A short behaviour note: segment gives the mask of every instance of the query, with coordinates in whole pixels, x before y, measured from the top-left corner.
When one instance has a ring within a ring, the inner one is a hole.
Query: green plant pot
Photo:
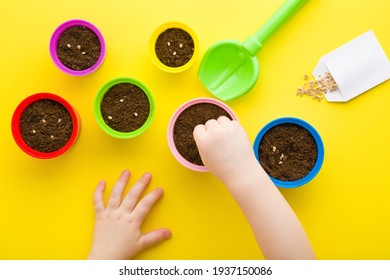
[[[95,99],[94,106],[94,112],[95,118],[98,124],[104,132],[113,137],[121,139],[128,139],[133,138],[140,135],[147,130],[147,128],[151,125],[155,112],[155,104],[154,99],[149,89],[141,82],[135,79],[126,77],[122,77],[111,80],[102,86],[97,95]],[[104,119],[102,112],[101,105],[104,97],[107,92],[114,86],[123,83],[127,83],[132,84],[140,88],[144,92],[148,99],[150,107],[148,116],[145,122],[140,127],[135,130],[128,132],[124,132],[118,131],[112,128]]]

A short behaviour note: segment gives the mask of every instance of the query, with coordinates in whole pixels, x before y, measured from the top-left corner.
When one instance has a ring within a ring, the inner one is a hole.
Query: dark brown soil
[[[136,130],[144,124],[148,118],[150,110],[150,105],[148,97],[142,89],[135,85],[130,83],[119,83],[110,88],[104,96],[101,105],[101,111],[105,123],[113,129],[120,132],[131,132]]]
[[[33,102],[21,115],[20,126],[22,137],[26,144],[33,149],[40,152],[47,153],[56,151],[66,145],[72,135],[73,125],[71,116],[65,107],[57,101],[46,99]]]
[[[260,142],[259,151],[258,150],[261,165],[269,175],[276,179],[283,181],[294,181],[304,178],[312,169],[316,162],[318,153],[317,146],[313,137],[306,129],[301,126],[294,124],[279,124],[267,131]]]
[[[171,67],[179,67],[189,62],[193,55],[194,51],[194,42],[191,36],[185,31],[179,28],[170,28],[160,34],[156,42],[155,48],[156,54],[159,60],[165,65]]]
[[[232,117],[222,108],[216,105],[209,103],[199,103],[191,106],[186,109],[180,114],[175,123],[173,133],[174,142],[177,149],[181,156],[190,162],[196,165],[204,165],[202,161],[193,136],[193,131],[195,127],[199,124],[205,124],[208,120],[212,119],[216,119],[221,116],[225,116],[232,120]]]
[[[60,61],[64,65],[68,68],[76,71],[80,71],[88,69],[96,63],[100,55],[101,51],[101,47],[100,42],[97,36],[93,31],[88,28],[84,26],[72,26],[63,32],[60,37],[58,41],[57,48],[57,54]]]

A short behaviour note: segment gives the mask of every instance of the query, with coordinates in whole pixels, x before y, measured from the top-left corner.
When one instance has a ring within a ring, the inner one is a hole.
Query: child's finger
[[[228,117],[224,116],[220,116],[217,120],[219,124],[230,123],[231,121]]]
[[[136,218],[139,223],[142,224],[142,223],[156,202],[161,198],[163,194],[163,190],[161,188],[157,188],[145,196],[135,207],[132,213]]]
[[[128,181],[130,177],[130,171],[128,170],[124,170],[115,184],[112,190],[108,203],[107,208],[116,209],[120,206],[123,192]]]
[[[128,211],[132,211],[136,205],[138,201],[139,198],[145,189],[148,184],[150,183],[151,179],[151,174],[149,173],[144,173],[140,179],[135,183],[126,195],[124,199],[123,200],[121,207]]]
[[[170,230],[165,228],[161,228],[156,230],[148,232],[140,237],[140,240],[141,250],[143,250],[147,248],[157,244],[170,238],[171,238],[172,234]]]
[[[205,124],[206,130],[212,129],[212,128],[217,126],[219,125],[217,120],[213,119],[208,120]]]
[[[206,132],[206,129],[204,125],[197,125],[194,129],[193,134],[193,138],[194,136],[195,141],[199,141],[198,140],[201,136],[203,134]]]
[[[97,214],[101,212],[105,209],[103,197],[104,192],[106,185],[105,180],[104,182],[103,180],[99,182],[95,189],[94,194],[94,205],[95,213]]]

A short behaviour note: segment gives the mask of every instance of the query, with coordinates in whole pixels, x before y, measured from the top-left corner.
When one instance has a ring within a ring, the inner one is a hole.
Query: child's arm
[[[315,255],[307,236],[300,222],[292,209],[257,161],[246,133],[240,124],[236,121],[231,121],[225,117],[221,117],[216,120],[210,120],[204,125],[198,125],[194,131],[194,137],[204,164],[211,172],[225,184],[229,191],[244,213],[254,233],[256,239],[266,259],[315,259]]]
[[[130,176],[130,171],[124,170],[112,190],[107,206],[104,206],[103,195],[106,184],[102,180],[97,186],[94,195],[94,205],[96,214],[92,247],[87,259],[129,259],[144,249],[157,244],[171,237],[171,231],[167,229],[162,228],[142,234],[140,228],[144,220],[153,206],[162,197],[163,193],[161,188],[155,189],[139,201],[141,195],[151,180],[151,173],[145,173],[134,185],[126,195],[122,202],[122,195]]]

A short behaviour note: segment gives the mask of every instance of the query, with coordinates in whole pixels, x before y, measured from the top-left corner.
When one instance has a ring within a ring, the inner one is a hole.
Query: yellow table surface
[[[173,230],[173,239],[138,255],[137,259],[259,259],[263,258],[245,218],[223,185],[209,173],[199,173],[186,169],[175,160],[168,147],[166,136],[169,119],[182,103],[196,97],[212,97],[197,78],[197,70],[202,56],[211,44],[222,39],[244,40],[258,29],[283,2],[282,0],[198,1],[177,0],[111,1],[16,1],[5,0],[0,3],[0,152],[1,156],[0,179],[0,259],[82,259],[86,257],[91,244],[94,216],[92,198],[94,188],[100,179],[107,179],[109,191],[123,169],[128,168],[133,172],[132,182],[145,171],[153,173],[153,180],[147,191],[162,185],[166,194],[152,211],[143,226],[144,231],[162,226]],[[303,223],[319,259],[390,259],[390,190],[388,180],[390,165],[390,82],[386,82],[347,103],[339,104],[315,101],[308,97],[296,97],[296,89],[303,84],[303,76],[312,72],[320,57],[372,28],[389,58],[390,52],[390,2],[385,0],[360,1],[312,0],[268,40],[258,55],[261,69],[257,84],[250,93],[227,104],[235,111],[253,143],[259,130],[272,119],[287,116],[302,118],[314,126],[322,137],[325,147],[325,160],[321,170],[314,180],[301,188],[280,190]],[[68,153],[53,160],[40,160],[29,157],[20,150],[12,138],[10,126],[13,111],[22,99],[37,92],[52,92],[63,97],[76,108],[81,117],[82,127],[79,139]],[[98,127],[93,114],[93,102],[99,88],[107,81],[118,76],[128,76],[141,80],[151,89],[156,101],[156,113],[151,127],[139,137],[129,140],[112,139]],[[75,18],[84,19],[96,25],[104,35],[107,46],[107,57],[98,72],[82,77],[69,76],[57,69],[51,60],[48,45],[52,33],[62,22]],[[201,50],[194,66],[182,74],[164,73],[152,63],[148,51],[149,37],[158,26],[167,21],[180,21],[190,26],[198,36]]]

